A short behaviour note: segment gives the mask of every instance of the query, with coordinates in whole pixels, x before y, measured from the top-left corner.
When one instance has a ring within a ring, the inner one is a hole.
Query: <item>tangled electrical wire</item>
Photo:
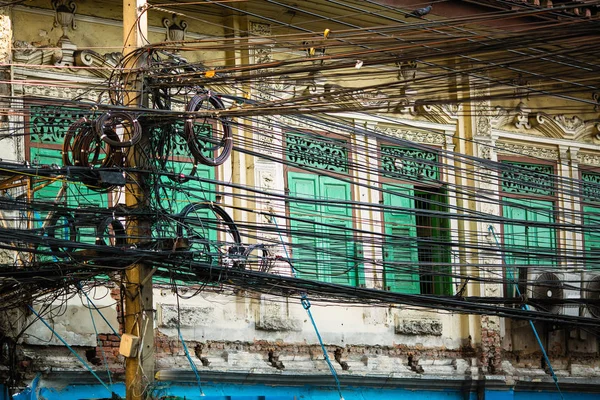
[[[208,68],[204,62],[190,62],[168,44],[151,45],[128,54],[113,70],[107,85],[111,106],[76,103],[85,113],[68,122],[58,167],[34,140],[30,156],[41,160],[30,165],[4,165],[4,176],[34,177],[34,192],[4,199],[2,248],[18,253],[3,279],[1,292],[7,306],[103,275],[110,276],[141,260],[157,267],[157,277],[193,284],[206,282],[292,296],[305,292],[316,298],[360,304],[398,303],[452,311],[595,325],[594,319],[542,313],[562,306],[594,308],[599,289],[585,289],[590,296],[576,299],[520,298],[509,293],[517,286],[570,291],[593,281],[599,256],[588,248],[577,248],[577,234],[594,244],[597,236],[597,182],[593,171],[587,171],[587,180],[560,175],[558,166],[539,167],[540,159],[530,163],[496,162],[413,142],[401,130],[386,135],[385,127],[397,125],[395,119],[379,116],[383,131],[353,123],[330,113],[354,111],[417,115],[437,107],[451,115],[512,118],[485,104],[550,96],[575,103],[577,108],[596,104],[581,94],[598,89],[595,41],[586,39],[586,52],[576,44],[597,33],[598,20],[563,20],[561,30],[548,20],[536,25],[536,35],[517,27],[498,33],[473,30],[470,25],[496,19],[506,22],[515,16],[507,12],[405,24],[404,14],[382,5],[369,12],[373,2],[349,1],[335,6],[367,16],[377,14],[390,25],[366,28],[340,18],[328,18],[307,6],[289,5],[298,13],[312,14],[336,26],[328,37],[302,26],[271,20],[300,33],[272,35],[266,47],[274,50],[268,63]],[[236,152],[282,169],[285,189],[235,183],[214,171]],[[184,50],[238,50],[235,40],[212,38],[187,42]],[[303,174],[318,175],[324,185],[352,188],[332,196],[301,188]],[[506,294],[497,298],[462,297],[466,285],[502,285]],[[147,187],[146,202],[137,210],[118,204],[134,184]],[[585,273],[566,279],[558,288],[544,274],[559,266],[586,269]],[[583,198],[590,220],[579,225],[580,212],[558,205],[558,198]],[[517,187],[554,205],[549,210],[536,200],[518,204]],[[520,246],[528,230],[546,241],[538,246]],[[497,182],[502,196],[478,188],[491,181]],[[127,220],[143,221],[146,232],[128,230]],[[449,140],[442,133],[426,131],[440,147]],[[536,315],[513,308],[523,302],[537,306]],[[516,222],[508,213],[532,214],[536,219]],[[124,107],[147,95],[148,107]],[[480,110],[458,108],[459,103],[484,104]],[[574,109],[559,105],[544,109],[550,113]],[[564,233],[561,244],[569,251],[557,251],[557,232]],[[306,280],[288,278],[290,265]],[[233,4],[216,4],[212,7],[237,10]],[[369,202],[347,193],[368,193]],[[504,230],[473,229],[475,223]],[[262,88],[251,95],[246,91],[249,84]],[[285,246],[292,251],[289,259],[280,255]],[[462,148],[478,145],[464,138]],[[481,208],[473,209],[465,199],[474,200]],[[471,226],[463,237],[458,225]],[[366,75],[374,81],[359,85]],[[518,13],[534,17],[532,9]],[[493,204],[498,211],[482,211]],[[478,260],[485,253],[489,264]],[[362,285],[386,290],[361,289]]]

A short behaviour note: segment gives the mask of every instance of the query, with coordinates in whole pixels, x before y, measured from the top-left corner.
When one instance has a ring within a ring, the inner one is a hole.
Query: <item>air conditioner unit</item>
[[[539,300],[541,304],[536,305],[535,309],[562,315],[575,316],[580,316],[580,306],[576,300],[581,298],[581,278],[580,274],[573,272],[563,272],[543,270],[530,270],[528,274],[527,291],[527,295],[532,301]],[[568,304],[543,304],[543,300],[558,300],[561,299],[567,300],[571,299],[574,300],[572,305]]]
[[[581,295],[583,299],[589,300],[598,301],[598,304],[587,304],[584,312],[584,316],[593,318],[600,319],[600,274],[585,273],[585,279],[582,285],[581,291]]]

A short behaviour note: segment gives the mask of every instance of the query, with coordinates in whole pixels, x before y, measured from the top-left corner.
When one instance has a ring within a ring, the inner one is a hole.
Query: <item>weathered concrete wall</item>
[[[77,295],[61,303],[57,302],[44,314],[44,318],[54,331],[71,345],[96,347],[98,338],[95,333],[112,333],[111,326],[118,331],[118,322],[115,301],[110,295],[110,289],[105,287],[97,287],[88,295],[97,308],[101,310],[104,317],[110,325],[101,317],[84,295]],[[64,346],[55,334],[33,315],[29,315],[29,322],[36,320],[25,333],[23,337],[23,343],[30,345],[49,345]]]
[[[180,318],[181,330],[184,338],[191,340],[227,340],[234,337],[241,341],[263,340],[275,342],[316,344],[317,340],[312,325],[299,301],[265,296],[241,297],[207,293],[188,300],[180,308]],[[462,344],[456,316],[413,310],[396,309],[383,307],[352,307],[312,302],[311,309],[320,332],[327,344],[340,346],[353,345],[364,345],[368,346],[401,344],[431,348],[440,347],[457,350]],[[172,337],[176,336],[177,310],[175,298],[171,293],[159,292],[156,298],[157,320],[158,331]]]

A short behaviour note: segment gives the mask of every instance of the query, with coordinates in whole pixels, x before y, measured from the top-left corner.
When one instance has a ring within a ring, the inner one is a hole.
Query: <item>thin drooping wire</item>
[[[181,341],[186,357],[195,375],[199,390],[200,396],[205,396],[202,386],[201,382],[201,378],[196,366],[192,359],[182,334],[180,326],[181,325],[180,318],[180,309],[179,296],[176,296],[177,306],[177,328],[179,340]],[[175,284],[175,289],[177,292],[177,287]]]
[[[318,103],[311,102],[310,96],[305,96],[305,99],[295,99],[293,105],[288,108],[280,107],[275,111],[280,115],[285,115],[302,114],[308,112],[335,110],[339,110],[338,105],[325,104],[324,102]],[[201,190],[196,190],[189,188],[178,188],[176,183],[171,185],[162,185],[162,187],[171,190],[185,192],[186,196],[197,196],[206,199],[205,191]],[[481,194],[474,194],[475,188],[467,186],[457,187],[462,193],[457,190],[455,196],[462,195],[471,195],[480,202],[492,202],[493,199],[486,198]],[[507,223],[510,221],[505,218],[496,218],[486,217],[473,212],[470,212],[466,209],[452,206],[451,210],[460,213],[466,213],[471,218],[489,218],[486,220],[502,223]],[[264,103],[259,107],[256,105],[249,107],[238,115],[242,117],[253,114],[258,116],[262,113],[270,112],[268,103]],[[484,166],[491,167],[495,167],[488,162],[473,160],[469,160],[465,155],[449,155],[456,161],[461,161],[468,166],[475,166],[479,163]],[[249,82],[256,83],[259,78],[272,77],[280,76],[286,72],[285,70],[273,71],[266,71],[267,66],[260,66],[256,68],[259,71],[264,69],[264,74],[261,76],[252,77]],[[299,199],[294,196],[288,196],[278,197],[268,192],[255,191],[255,200],[262,196],[266,196],[271,199],[286,199],[296,201],[294,202],[307,201],[304,199]],[[364,165],[351,165],[353,171],[370,173],[379,175],[382,171],[378,168],[373,168],[370,164]],[[564,229],[571,232],[576,232],[579,228],[575,225],[553,223],[549,224],[540,225],[548,228],[557,229]],[[315,65],[293,71],[295,74],[313,71],[317,69],[323,69],[329,74],[328,76],[334,77],[334,75],[320,65]],[[461,249],[466,252],[470,244],[470,250],[471,254],[476,254],[477,249],[486,249],[486,246],[480,246],[476,240],[471,244],[464,242],[465,246]],[[419,85],[428,85],[432,87],[436,79],[445,76],[437,74],[418,81]],[[96,260],[104,269],[103,264],[111,264],[111,257],[114,257],[111,253],[109,258],[110,250],[103,249],[103,253],[107,255]],[[584,257],[582,252],[577,255],[572,255],[563,258],[563,255],[555,255],[555,260],[569,260],[575,262]],[[238,147],[238,151],[250,154],[249,149],[257,143],[247,142],[239,142],[243,145]],[[232,194],[225,190],[219,189],[218,195],[236,196],[240,199],[252,200],[252,197],[248,196],[245,197],[240,194]],[[347,202],[344,202],[346,206],[357,210],[366,209],[370,205]],[[223,76],[222,82],[230,82],[235,85],[237,83],[245,82],[245,80],[234,77]],[[79,243],[72,243],[72,249],[92,249],[96,247],[92,244],[87,244],[83,245]],[[454,170],[456,175],[467,172],[467,171],[445,164],[440,164],[439,167],[443,167],[450,170]],[[245,222],[245,228],[248,232],[259,229],[265,229],[265,227],[258,224],[252,225]],[[371,244],[380,244],[385,243],[386,235],[375,235],[378,237],[373,239]],[[459,218],[465,219],[464,215],[457,215],[449,212],[440,216],[455,220]],[[285,233],[296,235],[310,237],[310,233],[305,231],[295,231],[289,230]],[[351,39],[357,42],[353,44],[361,51],[366,51],[364,42],[359,42],[357,37]],[[223,187],[234,187],[223,180],[214,180],[213,184]],[[193,80],[189,80],[190,84],[197,82],[210,82],[210,80],[196,76],[192,76]],[[41,241],[42,246],[52,242],[57,245],[64,243],[56,238],[51,240]],[[46,250],[39,250],[35,249],[34,253],[43,254],[50,257],[54,257],[53,253]],[[461,70],[460,68],[449,68],[445,77],[449,77]],[[476,176],[480,179],[487,179],[494,174],[478,172]],[[285,161],[281,161],[286,169],[293,167],[298,168],[298,165]],[[343,255],[342,249],[334,249],[327,253],[340,256]],[[377,189],[377,184],[373,179],[365,186],[371,189]],[[545,53],[549,56],[567,56],[556,51],[549,51]],[[74,213],[79,212],[76,207],[64,207],[65,211]],[[74,192],[67,196],[67,202],[80,196]],[[436,91],[427,91],[428,97],[437,93],[442,93],[443,89],[440,88]],[[563,188],[556,190],[554,194],[568,194],[569,192]],[[500,99],[504,94],[498,92],[488,99]],[[521,41],[513,40],[516,46],[522,46],[528,43],[527,41]],[[363,234],[359,229],[352,228],[350,232],[354,235]],[[326,199],[316,199],[314,204],[327,204]],[[349,52],[343,57],[350,58],[357,54],[356,50],[355,52]],[[31,208],[43,207],[42,202],[34,203]],[[502,65],[497,65],[498,61],[506,62],[508,61],[498,58],[493,60],[497,67]],[[94,210],[87,206],[91,214],[96,212],[102,213],[105,211],[99,210]],[[374,86],[366,93],[373,93],[380,88]],[[345,93],[342,89],[341,91],[334,91],[332,95],[341,95]],[[575,180],[571,182],[573,188],[582,182]],[[400,145],[415,145],[405,141],[396,143]],[[307,172],[315,173],[315,169],[305,168],[301,168]],[[256,238],[256,234],[247,233],[247,238]],[[332,121],[326,121],[322,126],[332,126]],[[149,212],[148,215],[154,215],[158,218],[161,213]],[[469,276],[456,274],[456,278],[469,278]],[[414,266],[406,265],[405,270],[414,270]],[[488,78],[486,82],[501,83],[497,80],[493,80]],[[393,208],[378,207],[382,211],[395,209]],[[553,94],[569,93],[561,91],[554,90]],[[586,64],[581,70],[589,69],[591,64]],[[376,151],[376,149],[366,147],[364,151]],[[341,70],[340,67],[335,67],[329,71]],[[346,126],[341,127],[352,131],[353,128]],[[20,236],[26,241],[33,238]],[[379,59],[375,59],[377,62],[387,60],[383,58]],[[589,231],[595,228],[589,227],[583,227]],[[172,221],[175,219],[171,217],[163,216]],[[374,137],[373,132],[368,132],[369,136]],[[398,211],[409,211],[399,207]],[[374,43],[372,40],[368,45],[372,47]],[[495,169],[500,171],[500,166],[496,165]],[[415,237],[414,241],[418,243],[420,239]],[[432,55],[439,56],[441,53],[437,52]],[[424,43],[425,46],[430,46],[431,43]],[[296,60],[301,64],[305,60]],[[419,56],[429,56],[426,54],[419,54]],[[475,100],[475,98],[465,98],[468,100]],[[556,211],[567,212],[557,208]],[[153,113],[159,113],[159,110],[154,110]],[[119,270],[119,267],[114,267],[113,270]],[[281,101],[274,104],[280,106]],[[21,249],[28,250],[27,247],[21,247]],[[279,209],[279,212],[286,212],[282,209]],[[445,56],[455,53],[449,52]],[[445,184],[441,180],[438,184]],[[282,124],[279,124],[280,127],[286,127]],[[564,178],[560,177],[560,181],[561,183]],[[396,40],[395,38],[391,38],[392,42]],[[576,194],[576,189],[571,192]],[[150,171],[156,174],[158,171]],[[245,190],[249,190],[249,188],[241,188]],[[443,244],[446,246],[450,246],[450,244]],[[367,219],[361,222],[368,222]],[[213,79],[213,81],[218,81],[218,79]],[[403,82],[396,85],[405,84]],[[514,97],[511,92],[510,97]],[[388,56],[387,61],[391,60]],[[122,217],[127,216],[123,213]],[[446,50],[452,50],[450,47]],[[544,93],[548,95],[553,93]],[[418,48],[423,48],[423,45]],[[440,101],[445,101],[445,98]],[[174,208],[169,205],[169,208]],[[385,50],[379,50],[384,52]],[[393,86],[387,85],[393,88]],[[416,200],[414,197],[412,200]]]
[[[547,366],[548,366],[551,375],[561,399],[565,399],[560,388],[558,378],[553,368],[550,360],[539,336],[537,329],[534,324],[533,321],[529,320],[529,324],[533,332],[539,347],[541,351]],[[513,276],[511,268],[508,268],[507,271],[508,271],[509,279],[515,285],[515,289],[518,296],[522,296],[518,284],[518,280]],[[497,246],[501,249],[500,243],[497,236],[493,226],[489,224],[488,229],[493,236]],[[529,311],[529,305],[523,303],[522,307],[524,310]],[[503,263],[506,265],[506,260],[502,254]]]
[[[312,314],[310,301],[306,293],[301,293],[301,303],[308,315],[316,334],[324,356],[324,358],[335,381],[340,400],[344,400],[338,375],[331,361],[324,343]],[[271,218],[279,235],[280,240],[291,269],[292,275],[296,278],[296,271],[287,250],[287,247],[277,223],[277,220],[275,216],[271,216]]]
[[[92,323],[97,342],[98,347],[100,347],[104,364],[105,365],[109,381],[109,385],[112,389],[113,385],[112,377],[107,359],[104,348],[104,343],[98,338],[100,337],[97,329],[91,306],[93,304],[87,296],[86,294],[88,305],[88,309]]]
[[[82,364],[99,382],[113,397],[120,398],[117,394],[112,391],[111,389],[96,373],[75,350],[73,350],[69,344],[50,326],[44,318],[40,315],[30,306],[28,306],[29,310],[54,334],[69,350]]]

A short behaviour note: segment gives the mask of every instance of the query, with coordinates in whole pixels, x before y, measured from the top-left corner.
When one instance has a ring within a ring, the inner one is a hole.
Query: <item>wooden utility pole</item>
[[[134,356],[126,358],[126,400],[140,400],[145,397],[147,385],[154,380],[154,318],[152,292],[151,267],[139,262],[129,267],[126,272],[125,299],[125,333],[138,337],[140,341]],[[123,0],[123,25],[124,57],[144,45],[143,41],[147,36],[147,23],[146,0]],[[125,105],[137,108],[143,106],[142,85],[141,75],[135,71],[145,63],[144,57],[130,57],[131,61],[125,67],[125,76],[136,77],[127,83],[125,95]],[[149,197],[144,175],[134,173],[128,180],[126,187],[126,203],[129,209],[144,207],[148,204]],[[134,216],[128,220],[127,233],[131,241],[138,241],[150,236],[150,223]],[[129,150],[127,158],[127,167],[144,169],[142,165],[137,165],[143,158],[141,149],[147,142],[147,137],[143,139]],[[127,74],[128,70],[133,70],[133,74]]]

